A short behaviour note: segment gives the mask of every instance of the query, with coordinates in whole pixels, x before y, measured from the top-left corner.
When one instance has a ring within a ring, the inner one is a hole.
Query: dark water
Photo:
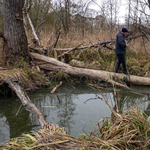
[[[108,107],[105,102],[101,100],[103,94],[106,98],[111,106],[114,108],[116,107],[114,101],[114,94],[113,89],[105,89],[101,90],[102,93],[93,88],[89,87],[86,85],[69,85],[69,84],[61,87],[53,94],[50,93],[50,89],[45,89],[34,92],[36,93],[28,94],[31,100],[41,111],[41,112],[47,116],[47,121],[58,124],[66,129],[68,133],[74,136],[79,136],[84,133],[89,133],[95,122],[105,117],[110,117],[111,113]],[[8,140],[11,138],[19,136],[23,133],[32,131],[33,130],[38,130],[40,127],[36,116],[32,115],[23,108],[21,110],[17,116],[17,112],[21,104],[20,100],[15,97],[10,98],[0,98],[0,143]],[[139,87],[135,87],[135,92],[130,92],[126,90],[121,90],[117,93],[119,101],[119,107],[121,111],[130,109],[130,106],[139,107],[149,116],[150,114],[150,98],[148,93],[150,93],[150,88]]]

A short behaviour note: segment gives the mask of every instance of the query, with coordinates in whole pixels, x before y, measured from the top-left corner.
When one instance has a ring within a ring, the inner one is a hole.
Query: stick
[[[49,51],[51,51],[52,53],[53,50],[57,45],[61,32],[62,31],[59,31],[58,35],[54,44],[49,48],[48,47],[47,54],[48,55],[49,55]]]
[[[52,93],[54,93],[58,88],[59,87],[62,85],[62,81],[61,80],[59,85],[55,85],[57,86],[53,88],[51,92]]]
[[[27,17],[30,25],[35,38],[36,39],[39,46],[41,46],[40,40],[39,39],[37,35],[31,20],[28,13],[27,12]]]
[[[58,35],[54,44],[53,48],[55,48],[57,45],[57,43],[59,39],[61,32],[60,30],[58,34]]]
[[[62,56],[63,56],[71,51],[76,50],[80,47],[79,46],[83,45],[81,44],[80,44],[74,48],[71,49],[66,52],[65,52],[57,57],[60,58]]]
[[[18,110],[15,116],[18,116],[19,113],[23,106],[24,105],[21,105]]]

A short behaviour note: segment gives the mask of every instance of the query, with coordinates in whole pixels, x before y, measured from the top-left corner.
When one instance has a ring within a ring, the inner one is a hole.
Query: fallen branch
[[[99,47],[99,45],[104,45],[112,43],[114,43],[114,41],[106,41],[102,42],[90,45],[91,46],[85,46],[81,47],[69,48],[59,49],[55,49],[55,51],[66,51],[77,50],[81,50],[90,48],[94,47],[95,48]]]
[[[15,116],[19,116],[18,115],[23,106],[22,103],[18,110]]]
[[[88,83],[89,86],[99,89],[104,89],[104,87],[101,87],[94,84]]]
[[[51,47],[47,48],[47,55],[51,54],[50,53],[50,51],[53,52],[53,50],[57,45],[57,43],[59,39],[61,32],[60,30],[59,32],[55,42],[53,43]]]
[[[39,39],[37,35],[31,20],[28,13],[26,14],[30,25],[34,36],[39,46],[41,46],[40,40]]]
[[[7,79],[5,80],[4,80],[9,86],[16,94],[19,98],[21,100],[22,104],[25,108],[25,109],[33,114],[37,115],[37,116],[39,120],[39,122],[42,128],[44,128],[44,125],[45,127],[48,123],[45,119],[43,115],[33,103],[31,103],[30,99],[26,93],[17,83]]]
[[[58,58],[59,58],[65,55],[66,54],[67,54],[72,51],[75,50],[77,50],[79,47],[80,46],[83,44],[80,44],[74,48],[71,49],[58,56]]]
[[[51,92],[52,93],[54,93],[58,88],[59,87],[62,85],[62,81],[61,80],[59,85],[55,85],[57,86],[53,88]]]

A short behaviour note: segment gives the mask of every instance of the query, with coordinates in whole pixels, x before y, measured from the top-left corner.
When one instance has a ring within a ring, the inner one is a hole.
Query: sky
[[[125,16],[127,13],[127,1],[125,0],[121,0],[121,3],[118,14],[119,21],[120,23],[124,23],[125,21]],[[102,0],[96,0],[94,1],[98,4],[92,3],[91,3],[89,7],[92,9],[99,11],[100,9],[99,5],[100,6],[101,6],[101,2]],[[106,0],[103,0],[104,1]]]
[[[78,3],[85,3],[89,5],[87,6],[91,9],[98,11],[98,14],[96,15],[101,15],[101,11],[100,13],[101,8],[99,7],[101,7],[101,3],[103,2],[107,2],[109,0],[72,0],[73,2]],[[117,1],[122,5],[119,5],[120,7],[118,14],[119,23],[124,23],[125,21],[125,16],[127,13],[127,1],[129,0],[116,0]],[[65,1],[63,0],[53,0],[51,1],[56,3],[57,2]],[[114,0],[112,0],[112,2],[116,1]],[[94,17],[96,16],[91,16]]]

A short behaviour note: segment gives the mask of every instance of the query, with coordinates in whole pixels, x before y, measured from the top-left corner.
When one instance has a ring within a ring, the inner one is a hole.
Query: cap
[[[126,28],[122,28],[122,32],[128,32],[128,30]]]

